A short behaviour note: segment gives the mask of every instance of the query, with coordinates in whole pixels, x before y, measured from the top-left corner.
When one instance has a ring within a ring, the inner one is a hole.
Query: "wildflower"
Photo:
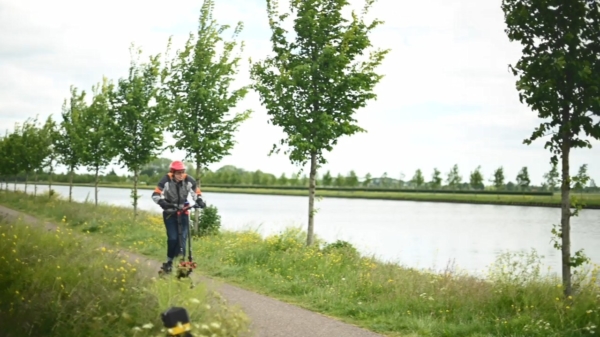
[[[146,323],[148,324],[144,324],[142,327],[145,329],[152,329],[154,327],[152,323]]]

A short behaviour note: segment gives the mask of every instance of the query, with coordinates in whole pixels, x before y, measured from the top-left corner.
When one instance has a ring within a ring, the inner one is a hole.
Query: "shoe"
[[[161,270],[165,273],[171,273],[172,269],[172,261],[168,261],[170,262],[163,263],[161,267]]]

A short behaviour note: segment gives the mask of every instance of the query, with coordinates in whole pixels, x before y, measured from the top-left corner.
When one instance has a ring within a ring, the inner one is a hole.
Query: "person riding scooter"
[[[200,208],[205,208],[206,204],[203,200],[201,192],[196,181],[185,173],[185,166],[182,161],[173,161],[170,165],[170,171],[158,182],[157,186],[152,194],[152,200],[164,210],[169,209],[169,204],[182,208],[187,201],[188,194],[193,199]],[[165,226],[167,238],[167,262],[163,263],[162,270],[168,273],[172,271],[173,260],[178,254],[180,250],[178,239],[178,224],[176,216],[163,212],[163,219]],[[188,235],[189,221],[189,214],[183,214],[181,218],[183,229],[182,251],[185,251],[186,240]]]

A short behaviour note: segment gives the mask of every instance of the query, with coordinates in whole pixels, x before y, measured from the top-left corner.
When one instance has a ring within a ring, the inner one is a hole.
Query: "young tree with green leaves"
[[[478,166],[470,175],[469,185],[474,189],[479,190],[483,190],[485,187],[483,183],[484,179],[482,174],[481,171],[481,166]]]
[[[280,177],[277,180],[277,184],[283,186],[289,185],[288,184],[288,180],[285,174],[286,173],[282,173]]]
[[[322,182],[323,186],[332,186],[333,178],[329,170],[323,175]]]
[[[15,125],[12,132],[7,134],[4,139],[4,149],[6,157],[4,157],[2,161],[4,162],[6,174],[14,176],[14,182],[13,191],[16,191],[17,180],[17,176],[23,169],[24,162],[23,157],[24,150],[22,146],[21,127],[20,123],[15,123]],[[7,183],[7,191],[8,189],[8,181]]]
[[[59,133],[57,125],[51,114],[47,119],[42,129],[44,142],[46,143],[47,154],[43,163],[42,166],[44,168],[48,167],[48,194],[50,198],[52,195],[52,177],[54,168],[58,159],[58,154],[56,148],[56,144],[59,138]]]
[[[368,187],[371,183],[373,179],[371,174],[369,173],[368,172],[365,176],[364,180],[362,184],[364,187]]]
[[[587,185],[590,179],[589,175],[587,173],[587,164],[582,164],[584,165],[581,165],[576,176],[572,179],[574,183],[573,188],[575,190],[580,192],[581,193]]]
[[[516,177],[516,181],[518,186],[520,190],[525,190],[529,187],[530,183],[530,180],[527,167],[522,167],[522,168],[519,172]]]
[[[162,108],[158,86],[160,74],[160,68],[159,55],[149,57],[149,61],[145,63],[140,63],[139,59],[142,53],[141,49],[132,45],[130,49],[131,55],[131,60],[128,77],[119,79],[117,86],[110,94],[110,104],[109,115],[112,122],[110,127],[112,136],[113,144],[117,151],[118,161],[133,174],[133,188],[132,192],[134,221],[137,215],[137,208],[139,196],[137,192],[139,173],[143,166],[156,158],[164,142],[163,132],[165,128],[165,113]]]
[[[505,179],[503,167],[501,166],[495,170],[493,174],[493,178],[490,180],[496,190],[500,190],[504,188],[504,184]]]
[[[557,171],[557,162],[552,161],[554,162],[551,162],[551,170],[543,175],[544,180],[545,178],[545,183],[549,190],[553,193],[556,188],[556,187],[560,181],[558,169]]]
[[[98,206],[98,193],[99,173],[111,163],[117,152],[111,140],[113,124],[110,115],[110,96],[115,86],[104,77],[102,83],[93,86],[92,91],[93,96],[91,105],[83,111],[81,122],[81,127],[85,135],[82,139],[82,164],[95,173],[94,185],[95,193],[95,205]]]
[[[334,186],[340,188],[338,187],[343,187],[346,183],[346,178],[339,173],[338,173],[336,177],[334,179],[334,183],[333,181]]]
[[[173,133],[176,148],[185,151],[186,159],[191,158],[195,164],[195,178],[200,189],[202,167],[218,162],[225,156],[229,155],[235,144],[234,135],[242,123],[250,117],[250,109],[231,116],[230,112],[248,94],[249,86],[244,86],[234,90],[230,89],[237,73],[240,56],[232,55],[238,45],[235,39],[244,27],[240,21],[233,31],[232,41],[225,41],[221,35],[230,27],[226,25],[219,25],[213,20],[214,0],[204,0],[200,12],[199,25],[196,35],[191,34],[183,50],[176,53],[176,57],[163,71],[163,81],[171,118],[167,130]],[[195,223],[198,223],[199,212],[195,211]],[[216,50],[222,44],[222,53]],[[243,43],[241,43],[239,52],[243,51]]]
[[[425,180],[423,175],[421,169],[417,169],[414,175],[411,180],[411,183],[415,185],[417,189],[418,188],[419,188],[424,184]]]
[[[460,185],[462,181],[462,177],[459,172],[458,166],[456,163],[449,172],[447,176],[447,183],[450,188],[455,189]]]
[[[20,139],[22,152],[20,153],[22,160],[22,169],[25,173],[24,192],[27,193],[30,174],[35,171],[37,151],[39,150],[39,134],[37,126],[37,119],[27,118],[23,123],[20,129]]]
[[[430,183],[431,188],[436,189],[437,189],[441,188],[442,182],[441,172],[436,168],[434,168],[434,169]]]
[[[5,136],[0,137],[0,158],[3,158],[3,160],[0,160],[0,178],[4,178],[4,181],[6,186],[6,190],[8,190],[8,183],[7,178],[10,173],[10,169],[9,167],[10,163],[8,159],[10,155],[8,151],[8,131]],[[4,186],[0,180],[0,190],[4,189]]]
[[[344,179],[345,185],[346,186],[351,187],[355,187],[359,185],[359,182],[358,177],[353,169],[349,173],[349,175]]]
[[[69,202],[72,201],[73,178],[75,170],[82,164],[82,159],[83,147],[82,143],[85,136],[82,132],[81,123],[81,117],[87,107],[85,100],[86,95],[85,91],[78,92],[78,89],[74,86],[70,86],[71,97],[63,103],[61,115],[62,115],[62,120],[59,127],[59,133],[54,145],[58,158],[58,162],[68,168],[69,176]]]
[[[48,138],[46,127],[46,125],[39,125],[37,117],[33,119],[28,119],[24,126],[24,139],[26,143],[27,159],[28,166],[27,177],[32,171],[34,175],[34,195],[37,195],[38,172],[43,169],[46,161],[52,150],[52,145]]]
[[[266,108],[271,123],[283,128],[288,137],[273,146],[271,153],[278,152],[285,145],[291,162],[303,166],[310,161],[307,245],[313,245],[315,178],[319,166],[326,163],[323,151],[331,151],[340,137],[366,131],[355,123],[354,113],[377,95],[372,91],[382,77],[374,71],[380,65],[389,50],[375,50],[367,57],[362,56],[371,44],[369,36],[372,30],[383,22],[376,20],[368,24],[354,12],[350,21],[341,14],[349,4],[347,0],[290,0],[290,11],[296,15],[293,25],[296,40],[288,41],[287,32],[283,27],[289,14],[279,15],[277,0],[267,0],[267,10],[272,36],[272,48],[275,55],[252,65],[251,76],[255,83],[254,88],[259,94],[262,103]],[[366,15],[375,0],[366,0],[362,14]]]
[[[514,75],[519,77],[516,83],[520,101],[526,103],[530,108],[538,113],[538,117],[545,120],[524,143],[528,145],[538,139],[549,136],[544,146],[552,152],[551,162],[557,162],[560,155],[562,165],[561,208],[561,224],[559,234],[562,240],[561,244],[556,244],[562,249],[562,276],[565,296],[572,294],[571,267],[580,265],[586,259],[581,259],[581,251],[576,252],[572,259],[570,249],[570,220],[571,214],[569,161],[571,149],[583,147],[592,148],[589,140],[579,136],[583,132],[589,138],[600,139],[600,124],[594,118],[600,116],[600,60],[598,56],[600,49],[600,0],[568,0],[552,2],[544,0],[503,0],[501,7],[505,14],[506,32],[510,41],[517,41],[523,46],[522,56],[515,66],[510,66]]]

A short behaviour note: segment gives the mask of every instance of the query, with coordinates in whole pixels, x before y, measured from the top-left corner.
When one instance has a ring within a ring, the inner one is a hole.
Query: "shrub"
[[[202,236],[213,235],[218,234],[221,226],[221,218],[218,212],[217,207],[210,205],[203,209],[199,216],[198,227],[194,234],[196,236]]]
[[[357,249],[350,243],[346,241],[340,240],[334,241],[336,242],[326,244],[321,251],[325,254],[330,254],[337,251],[338,252],[349,257],[358,257],[359,253]]]

